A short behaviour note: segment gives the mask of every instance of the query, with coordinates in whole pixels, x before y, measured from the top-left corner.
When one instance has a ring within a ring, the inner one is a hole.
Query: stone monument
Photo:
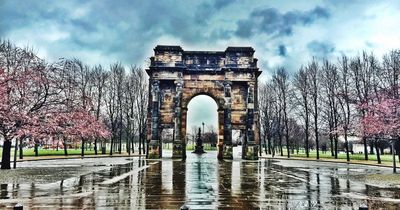
[[[195,151],[194,149],[193,153],[200,154],[206,153],[203,148],[203,143],[201,137],[201,130],[200,127],[196,138],[196,142]]]

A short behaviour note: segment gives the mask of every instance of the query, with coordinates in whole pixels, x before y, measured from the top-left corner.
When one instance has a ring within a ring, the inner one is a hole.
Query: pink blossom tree
[[[377,139],[382,138],[390,139],[392,143],[393,157],[394,171],[396,170],[395,159],[394,144],[400,140],[400,99],[396,97],[392,97],[391,95],[382,92],[376,98],[375,103],[367,103],[359,105],[359,109],[363,109],[366,110],[366,114],[361,118],[359,127],[367,137],[373,138]],[[377,154],[379,157],[379,153],[377,149]],[[380,163],[380,159],[378,156],[378,160]]]
[[[81,138],[87,138],[100,137],[107,138],[109,134],[107,128],[100,122],[88,111],[91,107],[82,103],[73,83],[74,77],[65,77],[68,73],[63,66],[57,65],[48,65],[27,49],[21,49],[16,47],[9,42],[0,40],[0,136],[4,139],[1,165],[1,169],[10,169],[11,146],[11,142],[14,138],[17,147],[18,139],[27,139],[35,144],[36,155],[37,153],[37,144],[46,139],[52,141],[61,137],[63,138],[65,143],[67,139],[75,140]],[[91,101],[88,96],[84,101]],[[17,153],[15,152],[14,159]]]

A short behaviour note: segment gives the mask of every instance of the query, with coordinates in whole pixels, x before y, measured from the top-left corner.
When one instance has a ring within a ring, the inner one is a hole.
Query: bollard
[[[23,210],[23,205],[19,203],[15,205],[13,209],[14,210]]]
[[[360,206],[359,209],[360,210],[368,210],[368,206],[362,205],[364,206]]]
[[[185,205],[184,205],[180,207],[180,210],[190,210],[188,209],[190,208]]]

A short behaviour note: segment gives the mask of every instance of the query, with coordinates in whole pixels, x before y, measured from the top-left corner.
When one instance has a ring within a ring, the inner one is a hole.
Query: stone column
[[[220,108],[217,110],[218,114],[218,146],[217,144],[218,150],[218,159],[223,159],[223,155],[224,137],[224,109],[222,108]]]
[[[248,82],[247,102],[246,127],[246,139],[243,145],[244,159],[253,160],[259,159],[258,158],[258,146],[255,141],[255,133],[256,127],[255,118],[255,103],[254,105],[255,99],[255,88],[254,90],[255,83],[253,82]]]
[[[176,86],[176,94],[174,98],[174,105],[175,109],[174,116],[174,127],[175,133],[173,145],[173,153],[172,157],[175,158],[180,158],[185,157],[183,153],[185,144],[184,145],[185,134],[182,134],[182,106],[181,108],[182,94],[183,82],[184,81],[180,80],[175,82]]]
[[[231,112],[231,82],[225,81],[224,86],[224,90],[225,98],[224,96],[225,101],[223,114],[224,116],[224,125],[223,148],[223,159],[233,159],[233,155],[232,152],[233,148],[232,143],[232,133]]]
[[[161,144],[159,136],[159,110],[160,106],[159,101],[160,96],[159,81],[155,80],[153,80],[151,86],[151,92],[152,96],[151,107],[151,139],[149,143],[149,147],[148,156],[149,159],[157,159],[161,157]]]
[[[182,140],[181,139],[182,145],[182,159],[185,159],[186,157],[186,148],[187,142],[186,133],[187,117],[187,108],[182,108],[182,115],[181,120],[182,124],[180,130],[181,130],[181,134]]]

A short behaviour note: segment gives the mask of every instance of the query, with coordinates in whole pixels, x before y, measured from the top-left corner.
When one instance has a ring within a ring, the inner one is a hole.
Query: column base
[[[182,142],[181,144],[178,140],[178,142],[173,142],[173,151],[172,158],[182,158],[184,157],[184,153],[185,151],[183,147]]]
[[[223,159],[233,159],[233,146],[231,145],[224,145],[223,148],[224,146],[223,151]]]
[[[243,152],[242,159],[249,160],[258,160],[258,145],[254,145],[253,143],[253,145],[249,144],[250,145],[243,145]]]
[[[202,154],[206,153],[203,148],[203,146],[197,146],[196,144],[195,149],[192,153],[201,154]]]
[[[151,140],[149,143],[148,159],[159,159],[161,158],[160,145],[158,140]]]
[[[217,158],[220,160],[224,159],[223,158],[223,145],[218,144],[217,147],[218,151]]]

